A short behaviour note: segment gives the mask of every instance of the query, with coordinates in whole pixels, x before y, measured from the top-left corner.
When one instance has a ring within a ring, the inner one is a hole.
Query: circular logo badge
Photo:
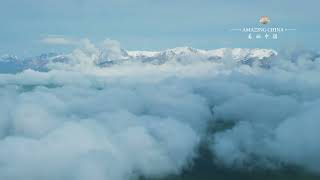
[[[270,23],[270,18],[267,16],[262,16],[259,21],[260,23],[265,25],[269,23]]]

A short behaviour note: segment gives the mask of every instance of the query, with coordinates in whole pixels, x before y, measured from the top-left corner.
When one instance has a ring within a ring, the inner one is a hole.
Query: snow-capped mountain
[[[231,56],[233,59],[238,60],[250,58],[262,59],[277,55],[277,52],[273,50],[269,49],[247,49],[237,48],[231,49],[225,48],[210,50],[204,50],[196,49],[188,47],[179,47],[177,48],[170,49],[163,51],[158,52],[156,51],[127,51],[128,55],[132,58],[155,58],[153,59],[160,58],[170,60],[188,57],[197,57],[203,59],[218,59],[222,58],[226,56]]]
[[[155,64],[163,64],[169,62],[189,63],[196,61],[222,61],[227,58],[228,58],[240,63],[251,64],[254,62],[258,61],[266,65],[268,59],[277,55],[276,51],[269,49],[244,49],[238,48],[230,49],[226,48],[210,50],[204,50],[187,47],[179,47],[177,48],[169,49],[162,51],[126,51],[127,56],[124,60],[131,60],[145,62],[149,62]]]
[[[269,49],[244,49],[238,48],[230,49],[226,48],[210,50],[204,50],[187,47],[179,47],[177,48],[169,49],[162,51],[123,51],[122,58],[110,60],[104,61],[104,57],[100,59],[99,64],[107,64],[106,62],[118,63],[125,61],[134,61],[147,62],[155,64],[163,64],[169,62],[173,62],[188,63],[196,61],[214,61],[221,60],[225,58],[229,58],[235,61],[245,63],[256,61],[263,61],[277,55],[276,51]]]
[[[31,57],[23,59],[24,66],[25,66],[31,69],[41,69],[45,67],[48,63],[56,63],[61,62],[63,63],[68,61],[68,59],[67,55],[55,53],[45,53],[38,56],[32,57]]]
[[[11,62],[18,61],[19,58],[17,56],[13,55],[6,54],[1,56],[0,57],[0,62]]]
[[[176,48],[170,49],[163,51],[127,51],[129,56],[134,57],[153,57],[158,56],[165,55],[169,57],[184,56],[204,56],[208,57],[213,56],[221,57],[225,55],[226,53],[231,52],[234,57],[249,56],[260,58],[262,58],[267,57],[278,54],[273,50],[267,49],[249,49],[237,48],[231,49],[225,48],[210,50],[206,50],[196,49],[188,47],[180,47]]]
[[[204,50],[187,47],[176,47],[178,48],[169,49],[162,51],[128,51],[122,49],[115,54],[114,52],[104,51],[94,52],[97,54],[87,54],[88,57],[98,66],[102,67],[109,66],[113,64],[120,64],[124,62],[136,62],[157,64],[159,65],[172,62],[177,63],[188,63],[198,61],[224,61],[224,59],[231,59],[238,63],[251,64],[254,62],[260,62],[264,65],[268,64],[271,58],[277,55],[276,51],[269,49],[252,49],[232,48],[234,49],[225,48],[210,50]],[[73,61],[79,57],[69,54],[47,53],[38,56],[25,58],[21,59],[13,55],[4,55],[0,57],[0,71],[3,72],[9,67],[17,70],[26,69],[46,70],[48,63],[68,63]]]

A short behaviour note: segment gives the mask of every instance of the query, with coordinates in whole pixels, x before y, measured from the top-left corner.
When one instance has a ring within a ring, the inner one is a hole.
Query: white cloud
[[[77,43],[77,41],[61,36],[46,36],[48,37],[44,37],[41,41],[42,43],[54,45],[76,45]]]
[[[232,167],[247,165],[277,168],[280,163],[294,164],[315,172],[320,172],[319,155],[320,145],[317,141],[320,137],[318,131],[320,127],[318,116],[320,94],[319,63],[306,58],[288,59],[276,59],[270,70],[258,67],[220,62],[191,61],[185,64],[167,63],[162,65],[146,64],[139,62],[130,62],[103,68],[97,67],[92,63],[101,52],[100,48],[93,44],[88,40],[83,40],[80,46],[70,56],[74,61],[52,69],[48,72],[38,72],[29,70],[16,74],[0,74],[0,179],[14,180],[27,179],[40,180],[63,179],[97,180],[112,179],[129,179],[137,176],[158,177],[179,173],[190,164],[196,155],[200,140],[209,140],[211,150],[215,155],[217,162]],[[234,127],[207,135],[208,123],[214,123],[219,120],[225,122],[234,122]],[[120,45],[115,41],[106,41],[105,45],[111,52],[118,52]]]

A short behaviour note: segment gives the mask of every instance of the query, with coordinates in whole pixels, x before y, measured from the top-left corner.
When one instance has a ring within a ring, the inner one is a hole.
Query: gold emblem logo
[[[270,18],[267,16],[262,16],[259,21],[260,23],[265,25],[269,23],[270,23]]]

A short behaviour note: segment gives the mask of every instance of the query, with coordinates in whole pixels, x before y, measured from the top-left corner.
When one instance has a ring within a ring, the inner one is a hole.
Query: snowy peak
[[[156,56],[160,54],[160,52],[154,51],[127,51],[128,56],[133,58],[144,57],[152,57]]]
[[[186,55],[197,54],[199,50],[193,48],[187,47],[176,47],[178,48],[169,49],[162,51],[127,51],[128,55],[132,57],[152,57],[165,54],[170,55]]]
[[[18,57],[14,55],[5,54],[5,55],[0,56],[0,62],[13,62],[18,61]]]
[[[189,47],[176,47],[178,48],[169,49],[164,51],[163,53],[165,54],[180,55],[192,55],[198,54],[202,53],[200,52],[201,50],[196,49]]]
[[[277,52],[273,50],[267,49],[245,49],[235,48],[234,50],[233,48],[231,53],[233,58],[236,59],[253,58],[262,59],[270,57],[277,55]]]

